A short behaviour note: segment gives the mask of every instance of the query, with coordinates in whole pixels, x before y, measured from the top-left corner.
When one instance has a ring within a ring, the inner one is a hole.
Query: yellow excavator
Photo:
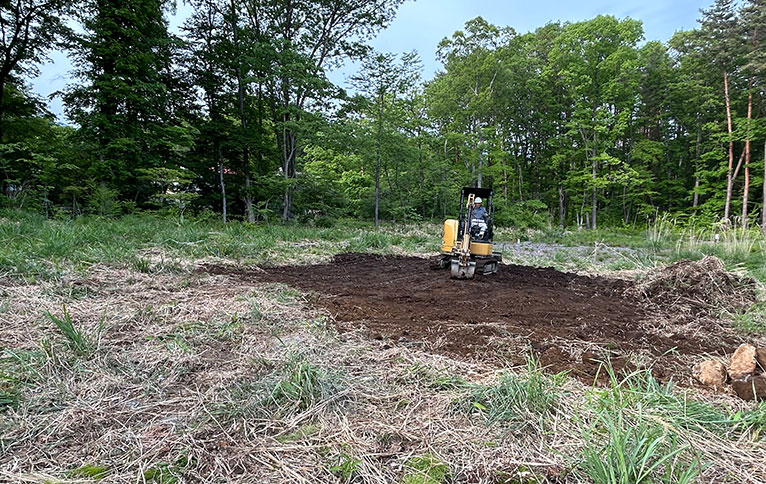
[[[472,279],[477,271],[485,275],[496,273],[502,260],[501,252],[493,252],[493,227],[492,223],[493,203],[493,193],[491,189],[466,187],[461,190],[459,219],[449,219],[444,222],[444,228],[440,253],[434,260],[432,267],[443,269],[450,268],[452,278],[459,279]],[[487,204],[485,209],[479,208],[483,202]]]

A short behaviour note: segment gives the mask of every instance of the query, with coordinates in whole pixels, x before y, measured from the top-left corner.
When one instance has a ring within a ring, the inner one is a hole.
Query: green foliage
[[[742,314],[735,314],[733,317],[733,325],[744,332],[762,335],[766,333],[766,302],[761,301],[755,304],[744,313]]]
[[[148,483],[161,484],[175,484],[183,482],[186,469],[195,465],[195,460],[182,453],[174,462],[158,462],[143,472],[143,480]]]
[[[100,480],[108,476],[110,472],[110,467],[102,465],[85,464],[77,468],[67,471],[67,477],[74,478],[82,478],[92,480]]]
[[[330,472],[345,482],[351,482],[354,478],[359,470],[359,466],[362,462],[361,460],[353,457],[345,452],[342,452],[334,458],[334,463],[329,468]]]
[[[459,390],[468,387],[468,384],[464,378],[439,371],[419,362],[417,362],[408,369],[409,374],[427,387],[439,390],[448,391]]]
[[[765,17],[758,3],[719,0],[701,14],[700,29],[676,33],[667,44],[644,39],[640,20],[602,15],[579,22],[553,22],[526,34],[476,17],[439,43],[437,56],[443,67],[433,80],[422,82],[417,55],[370,52],[363,42],[390,22],[402,0],[382,0],[373,10],[358,1],[301,2],[286,17],[281,2],[195,2],[179,39],[168,32],[163,0],[140,0],[133,10],[111,0],[85,2],[79,12],[82,23],[71,43],[76,66],[75,80],[64,94],[66,112],[77,127],[61,127],[24,85],[24,74],[32,74],[49,44],[69,32],[60,16],[71,8],[57,1],[30,18],[33,27],[26,50],[13,43],[3,90],[0,133],[1,206],[34,210],[54,218],[88,213],[109,216],[156,208],[183,219],[191,213],[220,213],[222,219],[272,223],[279,218],[323,228],[335,227],[345,217],[405,223],[454,215],[460,187],[481,185],[495,190],[497,225],[539,229],[554,225],[594,229],[600,226],[650,227],[666,213],[714,225],[728,205],[744,225],[762,208],[760,147],[766,140],[761,110],[748,115],[748,86],[763,84],[766,39],[757,28]],[[352,97],[327,81],[326,69],[349,58],[361,60],[361,70],[350,78],[356,94]],[[726,191],[730,155],[735,166],[748,141],[753,154],[737,172],[730,201]],[[723,81],[725,73],[733,127],[728,132]],[[751,187],[747,207],[741,179],[747,171]],[[763,93],[754,90],[752,106],[763,105]],[[758,248],[740,244],[739,259]],[[293,15],[306,21],[288,26]]]
[[[0,412],[9,407],[13,408],[17,406],[19,402],[19,393],[18,383],[12,378],[4,375],[0,373]]]
[[[325,381],[326,375],[317,367],[308,362],[299,360],[290,363],[287,369],[286,374],[281,380],[277,381],[269,396],[270,403],[278,407],[292,407],[299,410],[305,410],[326,393]]]
[[[677,463],[676,456],[688,449],[686,445],[679,443],[677,438],[670,436],[659,426],[645,423],[634,424],[625,422],[620,413],[616,418],[609,414],[600,414],[591,429],[590,435],[586,435],[586,446],[581,467],[586,476],[597,484],[635,484],[659,482],[684,484],[694,482],[699,472],[699,464],[695,461],[686,465]],[[593,443],[599,441],[592,433],[606,434],[606,443],[602,445]]]
[[[565,377],[564,373],[549,375],[545,374],[536,359],[528,357],[526,372],[521,375],[510,373],[503,374],[495,385],[473,387],[467,395],[463,396],[455,403],[459,410],[477,412],[486,418],[488,423],[512,423],[522,426],[537,424],[544,428],[546,419],[555,412],[561,395],[560,386]]]
[[[45,311],[47,318],[56,325],[64,337],[67,345],[73,352],[80,356],[89,356],[97,349],[104,321],[103,317],[95,335],[90,335],[75,326],[65,305],[63,308],[63,317],[54,316],[51,312]]]
[[[405,464],[407,471],[400,484],[443,484],[447,482],[451,475],[451,471],[447,465],[431,454],[427,454],[410,458]]]
[[[498,226],[507,226],[522,229],[544,229],[550,225],[548,210],[547,206],[542,202],[538,200],[530,200],[522,202],[515,202],[509,205],[502,205],[498,206],[493,217],[494,223]]]

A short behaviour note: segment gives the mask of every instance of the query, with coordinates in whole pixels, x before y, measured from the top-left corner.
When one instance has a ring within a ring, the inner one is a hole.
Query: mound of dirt
[[[530,350],[552,371],[570,371],[572,375],[592,383],[595,375],[606,376],[598,361],[610,360],[615,367],[631,368],[631,355],[641,354],[672,376],[681,366],[674,355],[724,355],[736,348],[735,342],[724,337],[712,339],[680,331],[650,332],[643,326],[649,315],[640,300],[626,295],[633,284],[625,280],[583,276],[561,272],[554,269],[504,264],[496,274],[463,281],[450,279],[449,271],[430,271],[428,259],[351,253],[338,255],[329,263],[308,266],[248,267],[206,266],[208,273],[225,274],[251,282],[279,282],[310,292],[312,303],[324,308],[333,315],[340,331],[361,330],[370,337],[391,344],[416,345],[432,352],[496,363],[500,366],[522,364]],[[583,356],[585,351],[597,351],[595,355]]]
[[[737,312],[747,310],[756,300],[756,283],[753,279],[738,276],[727,271],[722,261],[714,256],[706,256],[698,261],[682,260],[669,266],[652,271],[640,282],[627,290],[626,294],[645,299],[654,304],[667,307],[679,303],[705,313],[713,313],[722,310]]]

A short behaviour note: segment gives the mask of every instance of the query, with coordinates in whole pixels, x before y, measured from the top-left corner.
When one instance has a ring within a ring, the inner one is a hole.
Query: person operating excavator
[[[474,232],[473,227],[478,227],[478,237],[482,239],[484,238],[487,228],[488,212],[482,205],[483,200],[479,197],[474,198],[474,205],[471,217],[471,231]]]

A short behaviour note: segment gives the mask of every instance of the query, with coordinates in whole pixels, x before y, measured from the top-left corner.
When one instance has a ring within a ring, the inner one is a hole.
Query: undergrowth
[[[555,412],[562,395],[560,388],[566,377],[565,373],[551,375],[544,372],[538,360],[533,357],[528,357],[525,371],[519,374],[509,372],[503,373],[495,384],[471,386],[469,391],[454,402],[455,409],[469,413],[478,413],[485,418],[488,424],[503,423],[523,427],[538,427],[544,430],[549,416]]]

